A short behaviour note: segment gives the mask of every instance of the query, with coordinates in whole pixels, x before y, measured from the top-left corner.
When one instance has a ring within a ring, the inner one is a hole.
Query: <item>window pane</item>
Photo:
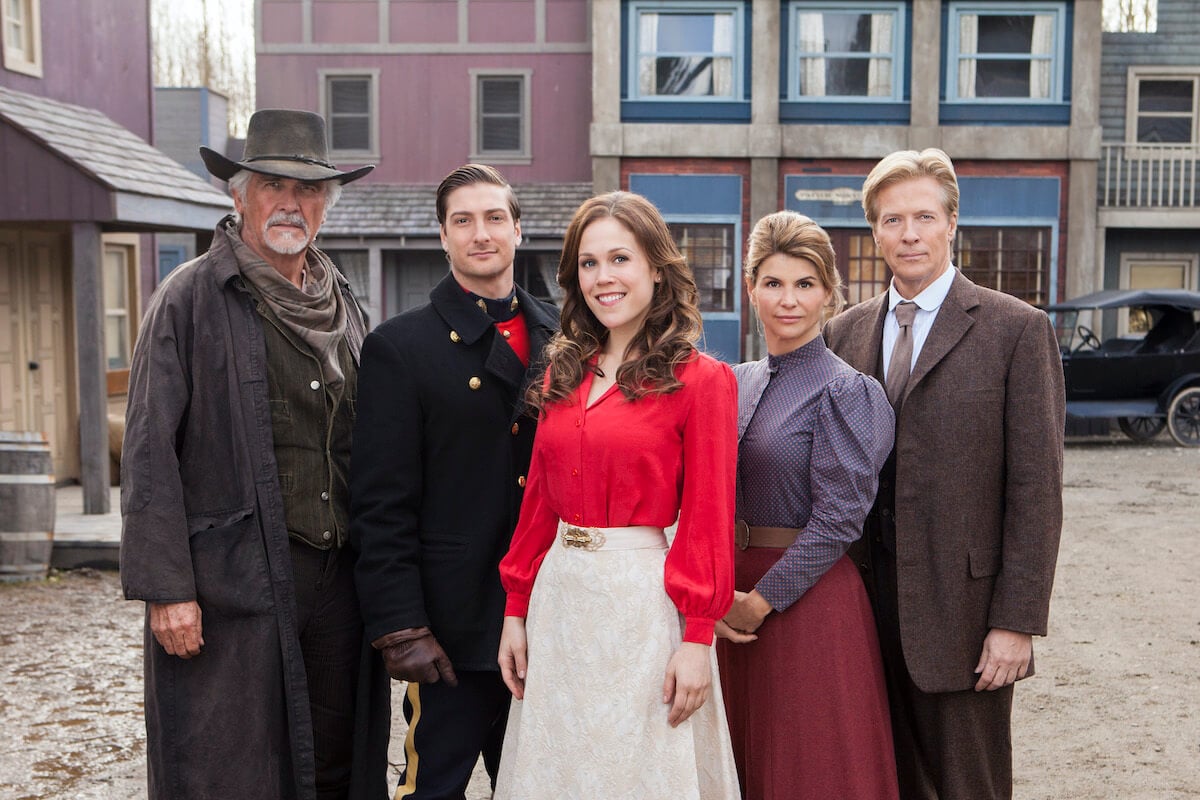
[[[1186,289],[1187,263],[1134,263],[1130,265],[1129,278],[1129,289],[1156,289],[1160,288],[1175,289]]]
[[[647,13],[642,15],[643,38],[641,44],[642,52],[681,52],[685,53],[731,52],[733,45],[732,14],[679,14]]]
[[[700,298],[700,310],[706,312],[733,311],[735,306],[736,277],[734,273],[733,234],[734,226],[730,224],[688,224],[674,223],[669,226],[673,235],[694,275]]]
[[[372,90],[372,78],[355,76],[327,78],[330,146],[332,150],[371,150]]]
[[[870,95],[870,60],[858,58],[830,58],[825,61],[825,90],[828,95],[866,96]],[[890,81],[886,93],[890,95]]]
[[[1034,17],[1028,15],[1012,16],[990,15],[978,15],[978,40],[977,53],[1018,53],[1027,54],[1033,52],[1032,48]]]
[[[895,89],[894,62],[892,56],[894,49],[895,13],[863,13],[851,11],[805,12],[796,13],[797,32],[794,44],[797,55],[798,84],[797,90],[799,97],[892,97]],[[828,59],[817,56],[829,53]],[[883,57],[868,58],[872,54]]]
[[[713,76],[713,58],[700,56],[682,57],[661,57],[653,60],[653,83],[649,94],[684,96],[710,96],[714,95]]]
[[[1137,131],[1137,141],[1151,143],[1188,143],[1192,141],[1192,119],[1183,117],[1171,117],[1167,118],[1159,117],[1143,116],[1138,118]]]
[[[1138,85],[1139,99],[1138,103],[1139,111],[1149,112],[1160,111],[1188,113],[1192,111],[1193,80],[1141,80]]]
[[[119,310],[124,311],[127,307],[126,297],[127,287],[126,253],[120,249],[106,249],[104,255],[103,295],[106,310]]]
[[[845,253],[845,270],[843,274],[847,302],[852,305],[869,299],[879,294],[885,289],[890,278],[885,261],[877,252],[872,234],[868,233],[848,232],[845,247],[839,250],[841,232],[837,232],[835,242],[835,252]]]
[[[5,48],[24,53],[26,49],[24,30],[25,26],[23,0],[6,0],[7,24],[5,30]]]
[[[369,118],[344,116],[331,119],[331,147],[335,150],[370,150]]]
[[[364,114],[369,112],[369,83],[367,79],[353,78],[355,79],[333,79],[330,83],[330,108],[332,114],[353,113]]]
[[[1010,294],[1033,304],[1048,302],[1048,296],[1051,236],[1048,228],[1021,227],[1017,228],[960,228],[956,240],[957,253],[954,261],[968,278],[979,284]]]
[[[521,151],[521,127],[519,118],[490,117],[484,121],[482,141],[482,150],[487,151]]]
[[[824,52],[872,52],[871,15],[867,14],[839,13],[825,13],[823,18]]]
[[[736,19],[732,12],[701,13],[677,13],[645,12],[640,14],[638,31],[637,92],[640,96],[734,97],[733,81]]]
[[[975,97],[986,98],[1026,98],[1031,97],[1030,63],[1026,61],[1015,61],[1009,60],[997,61],[980,59],[975,62]]]
[[[129,368],[128,291],[129,268],[133,250],[127,247],[110,245],[103,249],[103,292],[105,315],[104,325],[105,335],[104,345],[108,370]]]
[[[521,110],[521,79],[504,79],[490,78],[480,80],[481,109],[484,114],[497,113],[519,114]]]
[[[107,370],[114,370],[125,369],[129,367],[128,350],[128,329],[127,320],[124,315],[114,315],[105,317],[105,349],[107,366]]]
[[[524,77],[489,77],[479,79],[478,146],[482,152],[498,152],[523,153],[523,113]]]

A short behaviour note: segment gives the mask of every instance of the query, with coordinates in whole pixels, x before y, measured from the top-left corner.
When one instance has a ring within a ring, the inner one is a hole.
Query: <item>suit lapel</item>
[[[860,372],[875,377],[883,383],[882,366],[882,345],[883,325],[887,310],[888,295],[886,291],[864,303],[861,315],[851,323],[857,326],[869,326],[866,332],[857,331],[852,334],[848,332],[841,337],[844,341],[844,346],[838,354],[840,358]]]
[[[922,380],[958,343],[974,323],[974,319],[968,311],[978,305],[976,286],[958,271],[945,300],[939,309],[930,332],[923,345],[904,392],[905,399]]]

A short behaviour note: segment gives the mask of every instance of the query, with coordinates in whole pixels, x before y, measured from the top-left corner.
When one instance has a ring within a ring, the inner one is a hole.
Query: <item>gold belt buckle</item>
[[[735,524],[735,543],[738,549],[744,551],[749,546],[750,538],[750,532],[748,524],[745,520],[737,520]]]
[[[599,550],[605,543],[606,539],[605,535],[595,528],[585,528],[569,525],[564,528],[562,536],[563,545],[567,547],[573,547],[590,551]]]

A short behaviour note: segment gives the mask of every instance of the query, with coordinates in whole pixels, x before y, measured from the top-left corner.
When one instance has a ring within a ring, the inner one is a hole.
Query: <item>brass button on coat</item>
[[[505,339],[507,339],[511,337],[512,333],[510,330],[505,330],[501,333]]]
[[[519,423],[513,423],[511,427],[511,434],[515,436],[519,433]]]
[[[449,336],[450,340],[455,343],[461,342],[461,338],[459,334],[455,331],[451,329]]]
[[[517,482],[520,487],[524,487],[526,484],[526,476],[522,475],[518,477]]]
[[[481,387],[482,383],[481,379],[473,376],[469,379],[468,383],[469,387],[473,390],[477,390]]]

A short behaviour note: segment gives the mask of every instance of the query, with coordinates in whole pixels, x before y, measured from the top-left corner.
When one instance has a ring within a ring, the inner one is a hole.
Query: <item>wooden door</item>
[[[54,459],[55,476],[59,480],[79,478],[79,438],[75,394],[72,310],[67,282],[66,247],[62,233],[46,230],[20,230],[0,229],[0,427],[5,429],[42,431],[49,437]]]

